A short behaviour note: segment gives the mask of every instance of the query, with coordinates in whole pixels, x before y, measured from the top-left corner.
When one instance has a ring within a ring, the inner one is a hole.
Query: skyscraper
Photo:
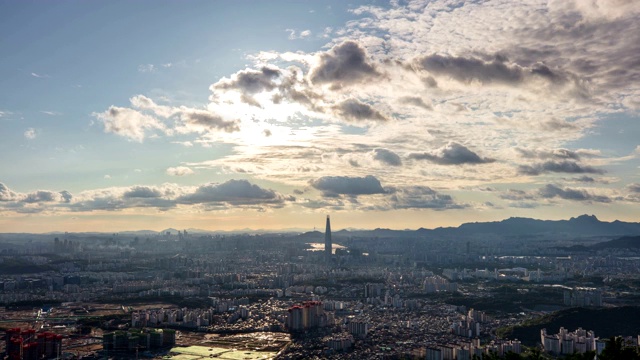
[[[332,254],[332,243],[331,232],[330,221],[330,217],[331,216],[327,215],[326,223],[325,236],[325,255],[327,259],[330,259]]]

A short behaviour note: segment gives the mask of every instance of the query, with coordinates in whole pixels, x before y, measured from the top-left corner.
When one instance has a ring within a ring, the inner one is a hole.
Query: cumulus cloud
[[[166,174],[173,176],[182,176],[194,174],[194,172],[191,168],[183,166],[180,166],[176,167],[171,167],[166,170]]]
[[[433,152],[415,153],[410,154],[409,158],[417,160],[426,160],[441,165],[479,164],[490,163],[496,161],[493,159],[480,157],[480,156],[463,145],[453,142],[449,142],[448,144]]]
[[[409,186],[389,189],[390,196],[382,208],[388,207],[388,209],[433,209],[437,210],[452,209],[459,209],[466,206],[457,204],[450,195],[439,193],[429,187],[423,186]]]
[[[187,204],[200,204],[215,203],[235,205],[281,204],[292,199],[284,196],[271,189],[265,189],[253,184],[246,180],[230,180],[221,184],[213,183],[200,186],[192,193],[181,196],[176,200],[180,203]]]
[[[348,99],[335,106],[334,109],[337,115],[349,121],[386,121],[389,119],[383,114],[370,105],[355,99]]]
[[[608,203],[612,201],[609,197],[601,195],[597,195],[587,191],[583,189],[563,188],[551,184],[547,184],[546,186],[538,190],[539,195],[544,198],[554,198],[558,197],[566,200],[579,201],[590,201],[595,202]]]
[[[277,86],[276,80],[282,75],[282,71],[276,67],[264,66],[260,69],[256,70],[252,69],[248,69],[237,72],[229,78],[225,78],[211,85],[210,89],[215,95],[217,91],[225,91],[234,90],[240,92],[242,101],[251,105],[260,106],[252,96],[257,93],[261,92],[274,90]]]
[[[20,193],[12,191],[5,185],[0,182],[0,211],[10,211],[18,213],[33,213],[47,211],[65,212],[122,211],[135,208],[152,208],[162,211],[168,211],[178,206],[189,207],[195,206],[205,210],[223,210],[233,208],[249,208],[264,207],[278,208],[284,206],[288,202],[296,201],[293,196],[286,196],[273,190],[260,187],[245,180],[230,180],[221,184],[209,183],[197,187],[166,184],[155,186],[138,185],[127,187],[114,187],[83,191],[77,194],[73,195],[67,191],[58,192],[46,190],[39,190],[27,193]]]
[[[127,199],[128,198],[157,198],[162,196],[162,193],[158,189],[146,186],[135,186],[130,189],[124,192],[123,198]]]
[[[311,181],[310,185],[314,188],[323,192],[324,196],[330,197],[340,195],[356,196],[361,195],[381,194],[385,192],[379,180],[375,177],[371,175],[363,177],[333,176],[325,176]]]
[[[136,95],[129,99],[132,106],[136,108],[145,110],[149,110],[155,113],[156,115],[161,116],[166,118],[171,116],[178,111],[168,106],[156,104],[152,99],[143,95]]]
[[[368,58],[365,49],[358,43],[354,41],[346,41],[333,47],[330,51],[320,54],[317,66],[311,69],[309,76],[312,83],[317,84],[330,84],[335,87],[339,87],[356,83],[369,79],[375,78],[381,75],[374,65]]]
[[[5,184],[1,183],[0,184],[0,201],[13,201],[17,199],[17,194],[13,191],[8,188]]]
[[[93,115],[102,121],[104,126],[104,131],[108,133],[113,133],[141,143],[145,137],[145,131],[149,129],[166,130],[165,126],[155,118],[133,109],[114,106],[110,106],[107,111],[100,113],[94,113]]]
[[[521,174],[534,176],[546,173],[580,173],[603,174],[606,172],[601,169],[586,165],[581,165],[574,161],[565,160],[561,161],[550,160],[545,162],[532,165],[523,165],[519,166],[518,171]]]
[[[402,165],[401,159],[396,153],[386,149],[375,149],[373,153],[374,155],[374,159],[379,161],[387,165],[394,166],[398,166]]]
[[[186,129],[200,131],[217,130],[221,130],[229,133],[239,131],[239,126],[237,121],[229,121],[220,116],[205,110],[189,109],[182,109],[181,114],[181,118],[186,126]]]

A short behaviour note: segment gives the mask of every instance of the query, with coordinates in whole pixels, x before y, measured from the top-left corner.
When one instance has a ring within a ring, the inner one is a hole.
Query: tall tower
[[[332,254],[332,243],[331,232],[330,221],[330,217],[328,214],[326,219],[325,240],[325,255],[327,259],[330,259]]]

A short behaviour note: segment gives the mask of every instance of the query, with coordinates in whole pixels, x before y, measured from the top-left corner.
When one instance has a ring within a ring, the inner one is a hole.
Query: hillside
[[[540,330],[546,328],[548,333],[556,334],[562,326],[572,332],[579,327],[588,330],[593,330],[596,336],[603,338],[607,338],[618,335],[636,335],[640,334],[640,307],[636,306],[628,306],[624,307],[599,309],[573,308],[559,311],[535,320],[527,324],[510,329],[503,329],[500,333],[503,337],[513,339],[517,338],[524,344],[528,346],[533,346],[540,342]]]

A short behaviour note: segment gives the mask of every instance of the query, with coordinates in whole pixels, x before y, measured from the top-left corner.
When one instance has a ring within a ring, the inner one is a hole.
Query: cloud
[[[449,142],[448,144],[435,151],[427,153],[413,153],[409,155],[409,158],[417,160],[427,160],[440,165],[451,165],[474,164],[481,164],[494,162],[495,160],[488,158],[483,158],[463,145],[453,142]]]
[[[110,106],[107,111],[100,113],[93,113],[93,115],[102,121],[104,126],[104,131],[108,133],[113,133],[138,142],[143,142],[145,135],[145,131],[149,129],[165,130],[167,128],[154,117],[147,115],[133,109],[113,106]]]
[[[518,173],[525,175],[530,175],[534,176],[546,173],[580,173],[605,174],[604,170],[585,165],[581,165],[576,162],[567,160],[561,161],[550,160],[545,162],[532,165],[522,165],[518,167]]]
[[[433,110],[433,106],[429,104],[428,104],[420,97],[408,96],[404,96],[406,97],[401,97],[399,100],[401,104],[406,104],[418,107],[427,110]]]
[[[231,78],[225,78],[213,84],[210,88],[214,93],[219,90],[235,90],[247,95],[250,95],[265,91],[271,91],[277,87],[275,80],[282,75],[282,71],[275,67],[267,66],[263,66],[260,70],[248,69],[240,71],[232,75]]]
[[[452,209],[459,209],[466,206],[457,204],[450,195],[441,194],[430,188],[425,186],[408,186],[389,189],[390,195],[386,203],[380,207],[387,210],[394,209],[433,209],[437,210]]]
[[[640,183],[630,183],[632,184],[628,184],[627,187],[628,191],[635,193],[640,193]]]
[[[289,34],[288,38],[291,40],[302,39],[308,38],[313,33],[309,30],[304,30],[297,34],[296,30],[292,29],[286,29],[286,31],[290,33]]]
[[[324,196],[348,195],[352,196],[378,194],[386,193],[382,187],[380,181],[375,177],[371,175],[363,177],[333,176],[325,176],[311,181],[310,185],[314,188],[323,192]]]
[[[220,130],[224,131],[228,133],[239,131],[239,126],[237,121],[227,121],[218,115],[205,110],[189,109],[184,108],[181,114],[181,118],[188,129],[199,131]]]
[[[590,158],[599,156],[599,152],[597,151],[583,149],[579,149],[575,151],[563,148],[548,150],[533,149],[515,148],[516,152],[523,158],[551,159],[559,159],[574,160],[579,161],[584,157],[588,157]]]
[[[28,128],[24,133],[24,137],[29,140],[32,140],[36,138],[38,134],[36,130],[33,128]]]
[[[183,166],[180,166],[176,167],[171,167],[166,170],[166,174],[173,176],[182,176],[194,174],[194,172],[191,168]]]
[[[482,83],[489,83],[494,82],[514,84],[522,81],[523,77],[523,72],[520,67],[507,64],[504,59],[496,58],[491,61],[485,61],[472,57],[467,58],[463,57],[448,56],[433,54],[417,59],[417,64],[420,68],[428,71],[434,74],[449,76],[459,81],[467,83],[474,81],[478,81]]]
[[[338,87],[354,84],[365,80],[379,77],[381,75],[373,64],[367,58],[366,50],[358,43],[354,41],[347,41],[335,46],[327,52],[320,54],[318,64],[310,70],[309,78],[313,84],[331,84]]]
[[[145,186],[135,186],[128,190],[123,193],[123,198],[127,199],[132,198],[158,198],[162,196],[162,193],[157,189],[151,187]]]
[[[374,149],[374,159],[391,166],[399,166],[403,164],[399,156],[395,153],[389,150],[385,149]]]
[[[349,99],[340,103],[334,107],[335,112],[341,117],[348,121],[388,121],[389,119],[383,114],[369,105],[354,99]]]
[[[200,186],[192,193],[181,196],[177,198],[178,202],[184,204],[205,204],[212,203],[216,204],[247,205],[270,204],[274,205],[282,204],[286,201],[291,201],[292,198],[284,196],[271,189],[265,189],[253,184],[246,180],[229,180],[221,184],[212,183]]]
[[[536,196],[526,191],[514,189],[510,189],[500,194],[500,198],[507,200],[516,201],[529,200],[533,200],[537,197]]]
[[[70,203],[72,201],[73,197],[73,195],[69,192],[65,190],[59,193],[62,199],[62,202],[66,203]]]
[[[1,183],[0,184],[0,201],[6,202],[7,201],[13,201],[17,199],[18,198],[18,194],[8,188],[5,184]]]
[[[32,71],[31,76],[38,78],[50,78],[50,76],[45,74],[39,74],[37,73],[33,72]]]
[[[305,38],[309,37],[312,33],[310,30],[304,30],[300,32],[300,38]]]
[[[138,66],[138,72],[145,73],[152,73],[156,71],[158,69],[152,64],[143,64]]]
[[[579,201],[589,201],[595,202],[608,203],[612,201],[609,197],[600,195],[596,195],[582,189],[562,188],[551,184],[547,184],[546,186],[538,190],[539,195],[544,198],[553,198],[558,197],[566,200]]]
[[[40,190],[28,194],[20,201],[27,203],[31,203],[50,202],[57,201],[61,198],[60,193],[49,191]]]
[[[149,110],[155,113],[156,115],[161,116],[166,118],[172,116],[179,111],[168,106],[160,105],[156,104],[153,100],[143,95],[137,95],[130,98],[129,100],[132,106],[138,109]]]

